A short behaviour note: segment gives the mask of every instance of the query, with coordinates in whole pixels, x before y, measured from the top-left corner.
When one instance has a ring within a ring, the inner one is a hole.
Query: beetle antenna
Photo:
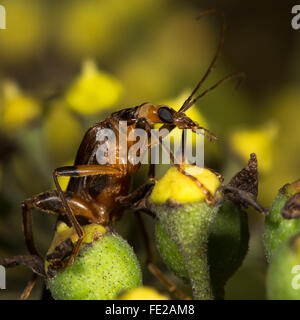
[[[238,81],[236,85],[236,89],[238,89],[242,82],[246,77],[245,73],[241,72],[237,72],[239,73],[235,73],[228,75],[225,77],[221,79],[212,86],[209,88],[205,90],[199,95],[197,97],[190,101],[188,105],[185,105],[187,106],[180,111],[185,112],[191,107],[201,98],[210,92],[223,83],[235,78],[238,78]]]
[[[197,18],[197,20],[206,15],[212,14],[216,14],[220,16],[222,22],[221,27],[220,38],[217,50],[215,55],[208,68],[206,72],[203,76],[190,95],[185,101],[179,111],[182,112],[188,108],[193,97],[203,83],[216,65],[216,63],[221,54],[224,44],[225,35],[226,27],[225,17],[223,12],[220,12],[215,9],[209,9],[207,10],[202,12]]]

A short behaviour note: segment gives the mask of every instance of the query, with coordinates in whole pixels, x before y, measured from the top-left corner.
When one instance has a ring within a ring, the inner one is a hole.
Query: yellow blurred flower
[[[81,73],[75,80],[66,94],[66,100],[70,108],[78,112],[85,114],[91,114],[113,106],[119,99],[123,90],[120,82],[110,75],[98,69],[94,61],[90,60],[86,60],[83,64]]]
[[[119,296],[118,300],[169,300],[166,296],[161,294],[153,288],[144,286],[144,287],[135,288],[130,290]]]
[[[237,130],[231,134],[230,141],[231,146],[233,150],[237,155],[241,157],[243,161],[247,162],[249,158],[249,154],[253,152],[256,153],[258,160],[259,170],[263,172],[268,172],[272,169],[273,163],[273,157],[274,141],[277,135],[277,127],[274,123],[270,123],[265,126],[266,127],[254,129],[245,129]]]
[[[273,93],[273,94],[265,103],[266,107],[265,112],[266,116],[270,116],[270,114],[279,127],[279,132],[276,138],[276,142],[274,145],[274,162],[273,169],[265,179],[261,179],[260,183],[261,189],[263,192],[265,202],[261,204],[268,206],[270,205],[277,193],[278,189],[287,183],[295,180],[299,178],[299,171],[300,155],[299,151],[300,147],[300,128],[299,124],[300,114],[300,96],[299,87],[297,86],[288,85]]]
[[[19,88],[15,83],[11,82],[5,82],[3,86],[3,95],[2,102],[0,108],[0,114],[1,112],[0,122],[3,130],[13,130],[21,128],[27,125],[28,123],[37,118],[41,115],[41,109],[37,101],[21,92]]]

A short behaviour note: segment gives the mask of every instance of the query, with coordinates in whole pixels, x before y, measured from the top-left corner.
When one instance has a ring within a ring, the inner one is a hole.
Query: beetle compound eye
[[[174,121],[174,119],[172,113],[170,109],[166,107],[161,107],[158,111],[158,115],[161,121],[165,123],[173,123]]]

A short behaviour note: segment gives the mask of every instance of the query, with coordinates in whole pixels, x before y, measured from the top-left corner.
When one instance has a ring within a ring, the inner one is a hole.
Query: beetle
[[[22,257],[4,258],[2,264],[9,267],[23,263],[32,268],[35,274],[42,272],[33,267],[33,262],[42,258],[35,245],[32,227],[32,208],[40,211],[58,215],[58,224],[61,220],[74,229],[78,236],[78,239],[67,259],[65,265],[71,264],[78,253],[84,236],[82,225],[91,223],[95,223],[107,226],[121,218],[124,209],[129,208],[143,199],[154,183],[144,185],[129,194],[131,176],[139,170],[141,163],[131,163],[128,158],[128,151],[133,142],[129,142],[125,147],[119,142],[114,146],[116,153],[116,163],[99,164],[97,153],[100,146],[104,146],[108,151],[111,147],[111,142],[107,140],[103,142],[99,141],[98,136],[102,129],[109,129],[119,138],[121,134],[119,128],[120,121],[126,121],[127,136],[138,128],[146,131],[147,137],[143,144],[141,153],[158,144],[169,152],[171,161],[177,169],[195,182],[206,193],[206,200],[211,203],[214,199],[210,192],[194,177],[186,173],[182,165],[176,161],[176,156],[164,145],[162,136],[157,135],[154,140],[149,138],[155,124],[161,124],[160,133],[165,128],[169,133],[176,127],[180,129],[190,129],[195,132],[199,131],[211,141],[218,140],[215,135],[186,116],[185,112],[190,108],[200,99],[222,83],[233,78],[244,78],[244,73],[237,73],[228,75],[200,94],[196,95],[199,89],[214,67],[223,47],[225,27],[224,15],[212,9],[204,12],[200,16],[213,13],[218,13],[222,19],[221,35],[217,51],[206,72],[189,96],[178,111],[166,105],[154,105],[150,103],[144,103],[112,113],[108,118],[97,123],[86,132],[80,145],[73,166],[60,167],[54,170],[53,177],[56,189],[42,193],[24,201],[22,205],[22,211],[23,229],[26,245],[30,254],[27,258]],[[164,279],[161,272],[151,263],[152,272],[156,274],[170,289],[172,285]],[[65,192],[61,188],[58,177],[71,177]],[[27,298],[35,282],[36,275],[24,290],[22,297]],[[149,177],[151,181],[155,181],[154,165],[150,163]],[[122,156],[124,150],[126,157]]]

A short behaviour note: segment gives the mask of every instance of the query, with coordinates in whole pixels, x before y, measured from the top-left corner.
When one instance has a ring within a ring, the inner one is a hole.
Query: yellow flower
[[[259,163],[259,167],[261,171],[266,172],[271,171],[273,164],[273,152],[274,140],[277,134],[277,127],[274,123],[269,123],[264,128],[250,129],[244,129],[238,130],[232,133],[230,140],[231,146],[234,152],[241,157],[243,161],[247,161],[249,157],[249,154],[253,152],[257,155]]]
[[[158,204],[165,203],[168,199],[172,199],[177,201],[181,203],[196,202],[202,201],[206,197],[202,189],[199,188],[196,183],[186,176],[181,173],[174,167],[171,167],[166,173],[156,184],[151,195],[151,199],[154,203]],[[201,168],[193,165],[184,165],[186,172],[196,178],[214,195],[220,184],[218,177],[214,173],[209,170],[205,168]]]
[[[60,244],[67,239],[71,239],[72,243],[76,243],[78,240],[78,235],[75,230],[73,226],[71,227],[70,227],[66,224],[64,222],[60,222],[57,227],[57,230],[55,234],[50,247],[48,251],[50,253]],[[82,227],[84,232],[84,237],[82,241],[82,244],[86,243],[90,243],[94,240],[94,236],[97,234],[98,238],[102,235],[106,234],[107,230],[106,228],[100,225],[91,223]]]
[[[4,94],[3,101],[1,104],[2,108],[0,109],[1,115],[1,125],[4,130],[14,130],[23,127],[33,120],[37,118],[41,115],[41,111],[40,107],[37,102],[32,98],[23,94],[16,84],[12,82],[5,82],[3,88]]]
[[[161,294],[154,289],[150,287],[144,287],[135,288],[130,290],[119,296],[118,300],[168,300],[168,298],[164,295]]]
[[[120,82],[110,75],[98,69],[95,63],[91,60],[86,60],[83,65],[81,74],[77,77],[66,94],[66,100],[70,108],[80,113],[87,114],[92,114],[113,106],[119,99],[123,90]]]

